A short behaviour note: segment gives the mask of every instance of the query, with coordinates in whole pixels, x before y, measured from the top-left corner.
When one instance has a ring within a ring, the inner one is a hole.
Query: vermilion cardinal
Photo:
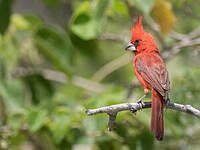
[[[154,134],[157,140],[162,140],[163,138],[164,133],[163,118],[163,112],[164,106],[169,99],[170,83],[168,73],[166,66],[164,62],[160,56],[158,48],[155,41],[152,36],[152,35],[148,33],[143,30],[142,22],[142,18],[140,15],[135,25],[135,27],[132,27],[132,37],[126,48],[126,50],[128,50],[132,51],[135,55],[135,57],[133,61],[133,66],[134,72],[144,89],[144,91],[145,95],[140,99],[140,101],[148,94],[149,90],[152,90],[152,101],[151,124],[150,128],[151,130]]]

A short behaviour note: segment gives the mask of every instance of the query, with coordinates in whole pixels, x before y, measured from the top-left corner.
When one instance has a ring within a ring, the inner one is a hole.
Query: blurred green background
[[[193,116],[175,111],[165,109],[165,134],[164,141],[158,143],[149,131],[150,117],[150,109],[138,112],[136,116],[127,111],[120,112],[117,117],[117,128],[111,132],[107,131],[108,116],[104,114],[92,116],[88,116],[84,113],[87,108],[93,108],[127,102],[134,102],[143,95],[143,89],[139,84],[133,72],[131,60],[134,56],[124,50],[126,44],[131,38],[131,27],[135,22],[138,15],[142,15],[145,30],[151,33],[156,40],[162,56],[165,60],[170,74],[171,86],[171,101],[183,104],[189,104],[200,109],[200,59],[200,0],[194,0],[78,0],[0,0],[0,123],[1,127],[0,134],[0,150],[7,150],[161,150],[200,150],[200,121]],[[147,101],[151,99],[151,94],[144,100]]]

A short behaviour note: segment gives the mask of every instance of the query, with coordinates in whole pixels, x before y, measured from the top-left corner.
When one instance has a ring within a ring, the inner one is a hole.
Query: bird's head
[[[136,54],[137,54],[144,51],[158,51],[158,49],[156,43],[151,34],[148,33],[143,30],[142,21],[142,17],[140,16],[139,15],[136,23],[134,27],[132,27],[132,36],[131,40],[127,45],[125,49],[131,51],[132,51]]]

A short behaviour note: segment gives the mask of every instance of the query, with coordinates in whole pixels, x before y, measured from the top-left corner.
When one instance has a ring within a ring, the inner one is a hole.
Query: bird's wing
[[[152,87],[154,89],[159,92],[162,96],[165,96],[167,92],[168,93],[170,89],[170,85],[168,73],[166,66],[161,58],[158,53],[154,53],[156,54],[148,54],[142,55],[136,59],[136,68],[138,72],[145,81],[149,83]]]

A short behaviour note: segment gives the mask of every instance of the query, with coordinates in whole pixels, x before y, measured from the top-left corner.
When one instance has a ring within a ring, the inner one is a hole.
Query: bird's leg
[[[168,92],[167,95],[166,104],[169,104],[170,102],[170,96]]]
[[[140,108],[142,108],[144,104],[142,101],[146,96],[148,93],[148,89],[144,89],[144,91],[145,95],[140,98],[137,102],[139,105],[140,103]],[[130,111],[136,115],[137,110],[136,109],[132,107]]]
[[[140,106],[140,108],[142,108],[144,103],[143,104],[142,99],[146,97],[146,94],[140,98],[137,102]],[[129,110],[136,115],[137,110],[133,107]]]
[[[137,102],[138,103],[144,103],[142,101],[146,96],[146,94],[140,98]]]
[[[149,90],[148,89],[144,89],[144,91],[145,95],[140,98],[137,102],[138,103],[143,104],[142,100],[144,99],[149,92]]]

